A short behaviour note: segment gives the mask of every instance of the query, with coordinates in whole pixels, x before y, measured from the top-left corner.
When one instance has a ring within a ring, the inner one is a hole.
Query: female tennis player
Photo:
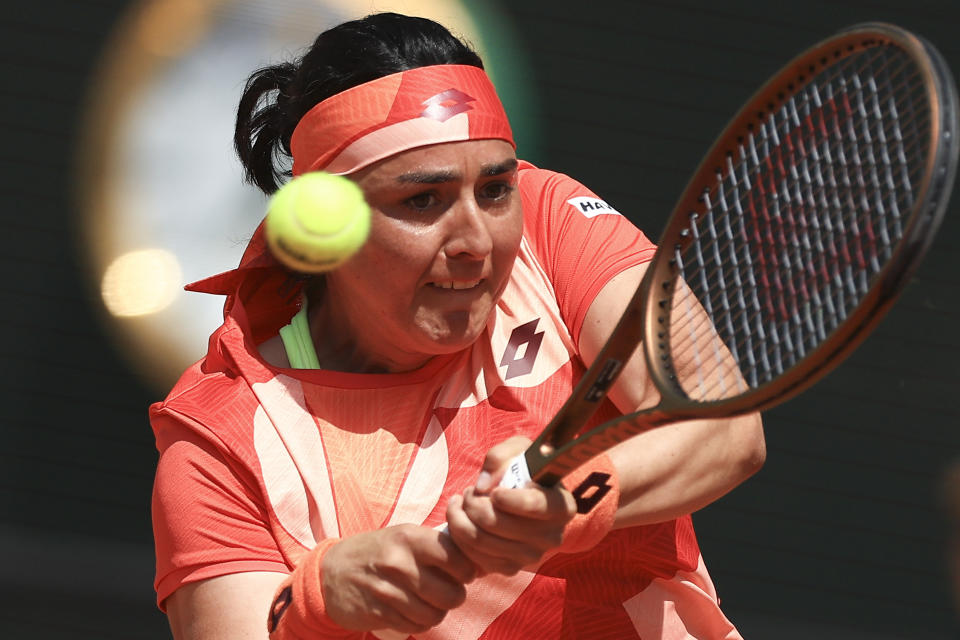
[[[655,248],[630,222],[576,181],[517,159],[510,124],[477,55],[436,22],[395,14],[379,14],[340,25],[320,35],[303,57],[254,72],[239,105],[235,143],[249,180],[270,194],[280,186],[285,157],[292,158],[292,175],[322,170],[347,176],[361,187],[373,211],[370,240],[338,270],[308,278],[287,271],[268,253],[261,229],[255,233],[238,268],[190,286],[195,291],[226,295],[224,324],[212,335],[207,356],[187,371],[165,401],[150,408],[160,456],[153,503],[157,558],[156,592],[177,639],[298,638],[741,638],[723,613],[698,548],[689,514],[730,491],[762,466],[765,454],[760,417],[682,423],[645,432],[585,464],[556,487],[494,488],[506,462],[532,440],[561,405],[601,347],[638,283]],[[595,421],[655,403],[640,356],[626,366]]]

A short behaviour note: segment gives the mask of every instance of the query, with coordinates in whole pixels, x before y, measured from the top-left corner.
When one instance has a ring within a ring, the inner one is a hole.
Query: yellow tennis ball
[[[280,188],[269,201],[265,224],[266,240],[274,256],[289,268],[304,273],[318,273],[333,270],[348,260],[366,241],[370,226],[370,210],[360,188],[347,178],[322,172],[312,172],[298,176]]]

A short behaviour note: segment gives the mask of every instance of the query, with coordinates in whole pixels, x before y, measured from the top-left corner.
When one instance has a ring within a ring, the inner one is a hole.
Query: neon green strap
[[[290,323],[279,330],[279,334],[283,343],[291,368],[300,369],[321,369],[310,332],[307,313],[307,301],[304,295],[301,308],[293,317]]]

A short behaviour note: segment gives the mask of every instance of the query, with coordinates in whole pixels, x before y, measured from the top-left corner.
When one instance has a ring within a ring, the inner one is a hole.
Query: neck
[[[410,358],[397,360],[381,355],[369,346],[369,341],[354,333],[353,327],[346,314],[341,312],[342,308],[329,300],[329,293],[325,286],[309,293],[309,320],[310,332],[321,368],[328,370],[350,373],[399,373],[420,368],[430,360],[430,356],[419,354],[410,354]]]

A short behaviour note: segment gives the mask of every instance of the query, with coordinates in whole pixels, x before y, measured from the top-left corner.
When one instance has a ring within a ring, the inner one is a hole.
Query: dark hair
[[[256,70],[248,79],[238,109],[234,138],[234,145],[244,168],[246,180],[269,194],[277,190],[289,171],[280,165],[284,157],[291,157],[290,138],[297,123],[314,105],[331,96],[357,85],[391,74],[418,67],[441,64],[462,64],[483,68],[482,61],[475,52],[441,25],[428,19],[391,13],[379,13],[341,24],[320,34],[303,56],[295,60]]]

